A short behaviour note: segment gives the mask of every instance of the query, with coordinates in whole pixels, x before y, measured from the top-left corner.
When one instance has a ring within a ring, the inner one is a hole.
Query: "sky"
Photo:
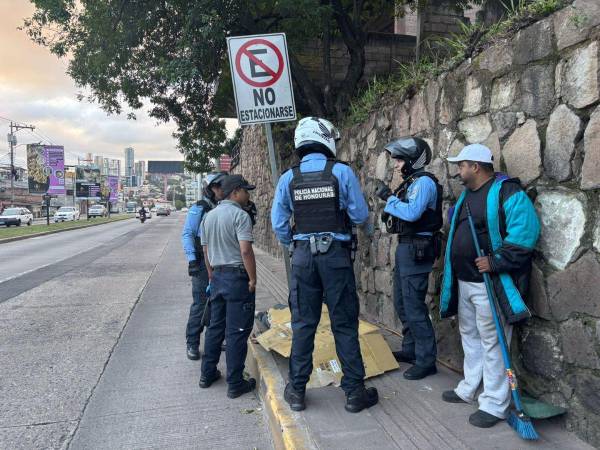
[[[34,133],[23,129],[17,133],[18,144],[41,142],[65,146],[65,158],[68,164],[76,164],[78,156],[82,157],[88,152],[106,157],[124,159],[124,147],[134,147],[136,160],[182,160],[182,156],[176,149],[176,141],[171,135],[175,128],[173,123],[159,124],[142,110],[136,112],[137,120],[128,120],[125,115],[107,115],[97,104],[77,100],[77,94],[83,90],[77,87],[66,73],[67,61],[59,59],[45,48],[34,44],[23,31],[17,29],[26,17],[30,17],[34,9],[29,0],[0,0],[0,100],[0,161],[5,162],[9,149],[5,136],[10,131],[8,119],[36,126]],[[25,145],[18,145],[16,149],[16,163],[25,163]],[[230,133],[237,127],[237,120],[228,120],[227,126]]]

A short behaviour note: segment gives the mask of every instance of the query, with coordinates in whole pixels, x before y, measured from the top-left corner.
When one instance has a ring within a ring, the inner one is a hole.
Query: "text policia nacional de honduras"
[[[300,201],[313,200],[327,198],[335,198],[335,191],[333,186],[323,186],[321,187],[317,187],[301,189],[294,190],[294,201]]]

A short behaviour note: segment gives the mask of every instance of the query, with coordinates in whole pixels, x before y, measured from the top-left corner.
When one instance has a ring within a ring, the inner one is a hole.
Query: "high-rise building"
[[[120,176],[121,171],[120,169],[121,165],[121,161],[118,159],[107,158],[103,158],[103,163],[101,171],[102,175],[109,176]]]
[[[103,161],[104,159],[102,155],[95,155],[93,159],[93,165],[94,165],[99,169],[102,171],[103,165]]]
[[[142,186],[145,179],[146,173],[146,166],[145,161],[139,161],[135,162],[135,173],[138,185],[138,186]]]
[[[134,150],[131,146],[127,148],[126,147],[124,152],[125,156],[125,167],[124,165],[125,172],[125,176],[126,182],[128,187],[133,187],[133,182],[132,178],[133,178],[135,174],[134,159]]]

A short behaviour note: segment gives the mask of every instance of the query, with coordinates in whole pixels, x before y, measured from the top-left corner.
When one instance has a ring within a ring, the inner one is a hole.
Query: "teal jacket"
[[[492,269],[491,276],[498,301],[504,316],[510,324],[532,317],[527,307],[524,300],[528,292],[533,252],[540,233],[540,223],[533,204],[521,187],[518,179],[510,179],[504,175],[497,174],[496,179],[490,188],[487,199],[487,226],[492,248],[490,263]],[[450,220],[450,228],[445,256],[444,271],[440,302],[440,312],[442,319],[456,315],[458,310],[458,283],[452,269],[451,258],[451,250],[456,224],[466,195],[463,191],[456,204]]]

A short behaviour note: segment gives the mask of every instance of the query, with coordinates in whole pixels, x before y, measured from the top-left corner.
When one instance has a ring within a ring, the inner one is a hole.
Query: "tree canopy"
[[[96,102],[109,113],[122,113],[125,107],[134,111],[150,104],[149,115],[159,121],[173,121],[176,125],[177,148],[184,154],[188,168],[197,171],[210,170],[210,160],[225,151],[226,134],[223,120],[215,114],[223,100],[215,96],[220,83],[230,83],[226,55],[226,36],[286,32],[297,103],[312,114],[336,118],[342,117],[357,89],[364,72],[366,31],[371,23],[381,17],[394,15],[394,6],[419,2],[424,0],[243,0],[32,0],[36,8],[33,16],[25,20],[25,29],[34,41],[46,47],[54,54],[68,59],[68,73],[79,86],[88,90],[90,100]],[[324,47],[322,68],[326,81],[324,86],[317,87],[297,57],[307,39],[318,39]],[[333,38],[341,39],[348,50],[350,62],[342,83],[334,88],[328,53]],[[129,113],[130,118],[135,118],[135,113]]]

